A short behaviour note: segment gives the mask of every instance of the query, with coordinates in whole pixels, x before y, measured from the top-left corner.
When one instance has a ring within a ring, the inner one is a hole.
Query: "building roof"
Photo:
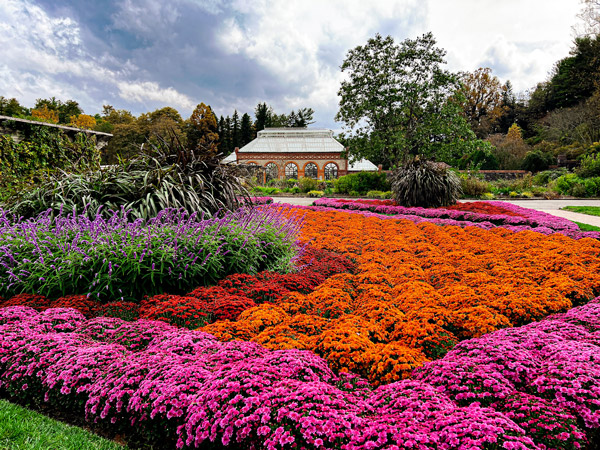
[[[231,154],[221,160],[221,162],[226,163],[237,163],[237,158],[235,152],[232,152]]]
[[[349,163],[348,170],[349,171],[378,171],[378,167],[376,165],[369,161],[365,159],[361,159],[361,160],[353,162],[354,163]]]
[[[244,153],[249,152],[258,153],[338,153],[344,150],[344,146],[333,137],[333,131],[326,129],[290,128],[269,128],[258,132],[256,139],[239,149],[239,152]]]
[[[112,137],[113,135],[109,133],[102,132],[79,128],[61,125],[59,125],[52,123],[43,122],[24,119],[8,116],[0,115],[0,121],[13,121],[22,123],[26,123],[45,126],[66,130],[80,132],[89,133],[94,134],[100,136]]]

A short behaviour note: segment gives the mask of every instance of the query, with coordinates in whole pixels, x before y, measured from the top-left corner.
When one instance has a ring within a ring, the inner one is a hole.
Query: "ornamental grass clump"
[[[394,200],[400,205],[408,207],[437,207],[455,204],[462,194],[460,179],[450,170],[446,164],[415,158],[391,174],[391,188]]]
[[[0,211],[0,294],[7,297],[20,293],[37,294],[52,299],[67,295],[90,295],[102,302],[116,301],[138,301],[145,296],[166,292],[180,295],[202,285],[212,284],[232,273],[256,273],[262,270],[288,271],[297,252],[295,237],[301,223],[297,216],[287,217],[280,210],[243,208],[235,212],[226,212],[219,218],[203,219],[202,215],[190,214],[180,210],[163,210],[154,218],[147,221],[129,219],[126,211],[115,212],[107,219],[99,213],[92,220],[84,214],[60,214],[54,217],[48,212],[29,220],[16,219],[5,211]]]

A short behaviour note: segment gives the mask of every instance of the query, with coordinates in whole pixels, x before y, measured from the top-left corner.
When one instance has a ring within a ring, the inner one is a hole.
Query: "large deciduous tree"
[[[194,110],[189,120],[191,126],[188,135],[188,146],[191,148],[197,148],[206,153],[217,153],[219,137],[217,120],[216,116],[210,106],[200,103]]]
[[[477,140],[461,113],[459,85],[458,77],[443,69],[445,51],[437,47],[435,39],[430,32],[414,40],[408,39],[397,45],[391,36],[383,37],[378,34],[364,45],[349,51],[341,67],[347,78],[339,88],[340,108],[335,120],[344,122],[345,131],[356,145],[349,149],[351,158],[365,157],[392,167],[398,165],[414,154],[453,164],[464,154],[472,150]]]
[[[497,77],[493,75],[490,68],[480,68],[473,72],[465,72],[461,74],[460,79],[462,86],[461,91],[465,98],[463,106],[464,114],[471,128],[479,138],[484,138],[492,132],[496,131],[495,128],[501,118],[506,112],[507,107],[503,104],[504,94],[507,89],[506,85],[503,86]]]

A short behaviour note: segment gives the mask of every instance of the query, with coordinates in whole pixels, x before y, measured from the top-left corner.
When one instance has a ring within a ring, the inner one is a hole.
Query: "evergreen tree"
[[[234,149],[232,142],[232,136],[231,129],[232,131],[231,122],[231,118],[227,115],[224,122],[224,155],[226,156],[232,153]]]
[[[236,148],[236,147],[240,147],[241,138],[240,131],[240,123],[239,116],[237,110],[235,110],[231,120],[231,144],[233,148],[232,150]]]
[[[240,132],[240,147],[244,146],[254,139],[253,135],[253,131],[251,121],[250,114],[244,113],[241,119]]]
[[[265,103],[259,103],[255,109],[255,128],[257,132],[272,126],[272,117],[273,113],[272,108]]]

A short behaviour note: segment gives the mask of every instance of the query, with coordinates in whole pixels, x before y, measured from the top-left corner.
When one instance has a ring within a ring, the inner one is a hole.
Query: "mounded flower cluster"
[[[372,200],[355,200],[322,198],[315,201],[313,206],[299,208],[326,211],[333,209],[344,209],[373,217],[411,220],[416,223],[428,222],[440,225],[452,225],[464,227],[474,226],[486,229],[490,229],[500,226],[515,232],[522,231],[534,231],[544,234],[560,233],[573,238],[578,239],[585,237],[600,238],[600,232],[581,232],[576,224],[565,219],[546,213],[498,201],[462,203],[458,207],[434,208],[405,207],[387,203],[383,204],[376,203]],[[489,205],[490,213],[480,212],[487,207],[481,205]]]
[[[204,448],[211,441],[216,448],[229,445],[251,449],[295,448],[300,449],[459,449],[580,449],[598,427],[600,394],[597,361],[600,356],[600,343],[595,333],[600,329],[600,303],[591,303],[564,314],[524,327],[499,331],[461,344],[440,360],[423,366],[414,380],[403,380],[376,388],[352,374],[334,374],[325,361],[310,352],[295,350],[272,351],[251,342],[220,342],[209,334],[178,328],[159,322],[142,320],[131,323],[112,318],[86,319],[74,309],[49,309],[41,313],[29,307],[0,308],[0,390],[25,401],[49,404],[85,418],[91,423],[155,443],[158,436],[172,448]]]
[[[332,276],[309,294],[292,293],[243,312],[236,321],[219,321],[201,329],[225,341],[233,339],[250,340],[272,349],[294,348],[311,350],[326,359],[334,371],[354,371],[378,385],[408,377],[413,369],[430,360],[440,358],[459,341],[476,337],[503,328],[522,325],[586,302],[600,293],[600,241],[593,239],[573,240],[559,234],[547,236],[532,232],[514,233],[499,227],[489,231],[478,228],[440,227],[428,223],[382,220],[339,211],[319,212],[307,211],[302,236],[317,247],[338,251],[357,262],[358,266],[353,274],[345,273]]]
[[[262,205],[269,204],[273,203],[273,198],[264,196],[265,197],[260,197],[252,196],[254,197],[250,197],[250,200],[253,205]]]
[[[510,209],[513,205],[501,202],[481,201],[474,202],[459,202],[453,205],[442,207],[445,209],[459,211],[465,211],[490,215],[503,215],[512,216],[529,217],[536,214],[532,210],[520,207],[512,208],[517,211],[514,211]]]

